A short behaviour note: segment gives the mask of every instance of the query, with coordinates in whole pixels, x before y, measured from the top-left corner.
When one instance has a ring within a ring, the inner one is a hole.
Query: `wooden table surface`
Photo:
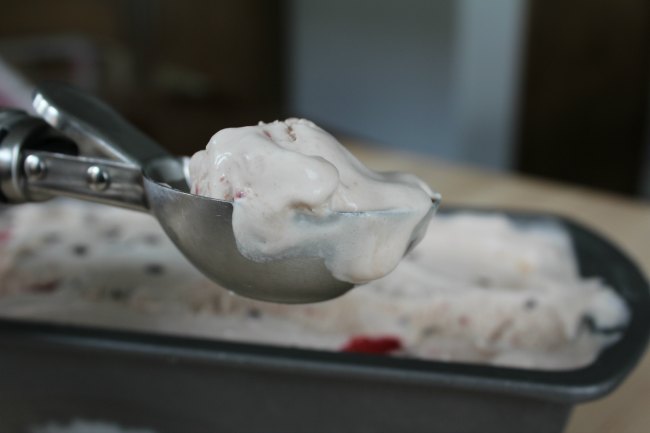
[[[399,170],[408,171],[418,175],[443,195],[443,205],[466,205],[529,210],[550,211],[570,217],[595,229],[622,247],[640,266],[646,275],[650,275],[650,202],[631,199],[577,187],[514,175],[487,171],[445,163],[424,157],[386,151],[354,142],[346,142],[352,152],[371,168],[383,170]],[[650,431],[650,353],[646,353],[641,363],[622,385],[607,397],[592,403],[582,404],[575,409],[566,430],[570,433],[603,432],[612,433],[645,433]]]

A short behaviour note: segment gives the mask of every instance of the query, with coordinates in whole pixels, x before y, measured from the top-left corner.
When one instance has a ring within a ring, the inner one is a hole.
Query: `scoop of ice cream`
[[[189,163],[192,193],[233,202],[233,229],[239,250],[246,257],[257,262],[299,256],[322,257],[335,278],[354,283],[362,283],[382,277],[394,269],[409,247],[423,236],[426,225],[422,223],[432,209],[432,191],[416,177],[404,174],[374,172],[363,165],[332,136],[311,122],[303,119],[290,119],[256,126],[223,129],[212,137],[205,150],[196,153]]]

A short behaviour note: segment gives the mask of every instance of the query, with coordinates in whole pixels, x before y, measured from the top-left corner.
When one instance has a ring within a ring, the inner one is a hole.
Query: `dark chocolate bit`
[[[532,310],[536,308],[538,304],[538,303],[535,299],[531,298],[525,301],[524,305],[523,305],[525,309],[530,310]]]
[[[422,329],[422,336],[426,337],[434,335],[440,332],[441,330],[440,328],[434,325],[430,326],[429,326]]]
[[[43,243],[47,244],[48,245],[52,245],[60,242],[61,240],[61,236],[59,233],[55,232],[45,234],[42,239]]]
[[[261,317],[261,312],[259,309],[255,308],[250,308],[247,312],[247,316],[251,318],[255,318],[256,319]]]
[[[131,294],[131,290],[130,289],[120,288],[110,288],[107,292],[109,298],[114,301],[123,301],[127,299],[130,295]]]
[[[77,244],[72,247],[73,254],[77,256],[84,256],[88,254],[89,249],[87,245],[79,244]]]
[[[27,247],[24,248],[18,251],[16,257],[20,259],[21,260],[25,260],[30,258],[35,255],[35,250],[31,248]]]
[[[83,218],[84,223],[89,224],[95,224],[98,220],[99,219],[97,215],[94,213],[88,213],[84,215]]]
[[[155,234],[148,234],[144,236],[143,241],[145,244],[150,245],[157,245],[161,242],[161,238],[159,235]]]
[[[105,230],[102,234],[105,238],[110,239],[117,239],[121,234],[121,230],[119,226],[114,226]]]
[[[161,275],[163,274],[165,270],[163,265],[155,263],[153,263],[145,266],[145,272],[150,275]]]
[[[410,317],[405,315],[403,315],[398,318],[398,324],[402,326],[408,326],[410,323]]]

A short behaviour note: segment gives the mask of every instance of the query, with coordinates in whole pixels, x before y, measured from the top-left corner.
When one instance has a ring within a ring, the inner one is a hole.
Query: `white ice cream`
[[[42,204],[22,205],[0,214],[0,316],[140,330],[161,333],[339,351],[352,336],[395,337],[402,343],[397,356],[549,369],[568,369],[590,364],[602,348],[618,339],[628,320],[627,306],[617,293],[598,280],[581,278],[568,234],[559,225],[533,225],[521,228],[503,216],[462,214],[436,217],[431,223],[430,232],[390,275],[358,288],[337,299],[315,304],[292,306],[260,302],[235,296],[206,279],[179,253],[150,216],[141,213],[71,201],[54,201]]]
[[[354,283],[362,283],[382,277],[394,269],[412,243],[423,236],[427,224],[420,224],[432,209],[432,192],[421,180],[407,174],[374,172],[363,165],[332,136],[311,122],[303,119],[290,119],[256,126],[224,129],[213,136],[206,149],[195,154],[189,162],[193,193],[233,202],[233,229],[240,253],[252,260],[261,261],[300,256],[322,257],[335,278]]]

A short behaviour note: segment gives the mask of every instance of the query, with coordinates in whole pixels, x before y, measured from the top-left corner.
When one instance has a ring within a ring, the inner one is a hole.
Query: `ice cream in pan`
[[[24,319],[45,320],[208,338],[326,350],[382,353],[416,358],[550,369],[576,368],[590,363],[603,348],[619,338],[629,317],[623,300],[600,280],[581,278],[569,237],[560,225],[519,227],[503,216],[463,214],[434,217],[425,238],[388,276],[358,287],[335,300],[305,305],[283,305],[251,300],[232,294],[208,280],[187,261],[146,214],[67,200],[13,208],[4,214],[0,239],[0,315]]]

